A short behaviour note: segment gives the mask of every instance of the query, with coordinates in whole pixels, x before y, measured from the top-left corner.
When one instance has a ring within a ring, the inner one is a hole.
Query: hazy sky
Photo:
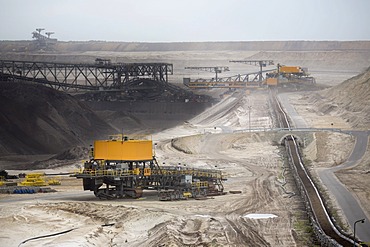
[[[370,0],[99,0],[0,0],[1,11],[0,16],[1,25],[0,34],[0,40],[28,40],[32,38],[31,32],[40,27],[56,32],[54,37],[64,41],[77,40],[134,41],[152,42],[163,41],[229,41],[272,40],[370,40]]]

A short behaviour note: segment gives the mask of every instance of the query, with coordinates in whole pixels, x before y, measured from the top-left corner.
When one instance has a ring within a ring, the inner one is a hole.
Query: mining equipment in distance
[[[222,72],[221,68],[228,68],[222,71],[229,71],[229,67],[185,67],[185,69],[191,69],[206,70],[216,73],[216,77],[209,79],[198,78],[200,79],[183,78],[183,84],[192,89],[228,88],[229,89],[258,89],[268,87],[273,87],[295,83],[305,83],[312,84],[316,83],[315,78],[308,73],[308,68],[303,68],[299,66],[289,66],[278,64],[276,69],[272,69],[262,70],[263,67],[275,64],[270,60],[242,60],[238,61],[231,61],[229,62],[245,63],[250,64],[254,63],[260,65],[260,71],[224,77],[218,77],[217,73]]]
[[[276,86],[280,84],[293,83],[309,83],[313,84],[316,83],[315,78],[309,75],[308,73],[308,69],[307,68],[303,68],[299,66],[287,66],[278,64],[277,66],[277,70],[271,71],[273,72],[266,73],[266,78],[264,82],[267,86]]]
[[[208,196],[220,195],[224,194],[224,188],[222,183],[225,179],[221,171],[210,169],[199,169],[182,166],[162,166],[158,164],[153,152],[153,145],[152,140],[133,140],[121,134],[110,136],[108,140],[96,140],[93,147],[91,147],[90,160],[84,163],[84,168],[79,171],[70,176],[72,176],[83,180],[83,188],[94,192],[95,196],[101,199],[128,198],[140,198],[143,194],[143,190],[154,190],[158,191],[159,200],[178,200],[190,198],[204,198]]]

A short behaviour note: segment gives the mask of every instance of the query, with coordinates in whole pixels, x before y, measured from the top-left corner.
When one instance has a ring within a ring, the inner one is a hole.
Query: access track
[[[286,137],[285,143],[296,184],[305,203],[307,213],[312,225],[316,237],[322,246],[353,246],[353,240],[339,229],[335,224],[335,223],[330,216],[321,196],[318,190],[309,175],[303,163],[299,149],[299,145],[294,135],[293,134]],[[277,99],[277,90],[270,90],[270,101],[275,113],[279,127],[290,130],[292,129],[287,115]]]

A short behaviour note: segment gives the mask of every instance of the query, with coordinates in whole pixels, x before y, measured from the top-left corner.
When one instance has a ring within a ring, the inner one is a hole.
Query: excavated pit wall
[[[90,102],[85,102],[88,106],[92,108],[99,116],[103,118],[118,130],[125,132],[138,132],[146,134],[151,134],[164,129],[170,128],[189,120],[202,112],[213,104],[209,102],[164,102],[146,101],[124,102],[98,102],[92,101]]]

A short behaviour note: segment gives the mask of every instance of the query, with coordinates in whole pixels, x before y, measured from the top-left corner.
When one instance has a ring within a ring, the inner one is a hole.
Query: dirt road
[[[247,97],[243,95],[227,99],[210,109],[204,114],[182,125],[154,135],[152,140],[157,140],[156,154],[160,162],[173,165],[179,164],[194,167],[214,168],[222,170],[228,179],[225,183],[225,190],[241,190],[242,194],[229,194],[208,199],[170,202],[160,202],[152,192],[144,193],[144,198],[138,200],[100,201],[81,192],[81,198],[76,198],[75,193],[82,189],[76,184],[72,187],[66,187],[65,191],[74,191],[70,197],[60,192],[63,198],[52,198],[42,199],[43,196],[23,195],[24,201],[10,201],[0,210],[0,222],[7,225],[7,229],[0,234],[0,241],[7,246],[16,246],[25,239],[71,229],[75,229],[62,235],[27,242],[25,246],[55,245],[72,246],[80,245],[85,246],[101,245],[120,246],[176,246],[193,245],[198,246],[206,244],[228,246],[296,246],[296,241],[293,226],[299,217],[299,197],[288,197],[281,187],[282,162],[279,153],[279,148],[271,144],[271,137],[266,133],[221,133],[236,128],[249,129],[249,118],[248,106],[252,105],[251,118],[251,125],[270,128],[271,124],[268,108],[267,94],[259,93]],[[263,215],[256,218],[248,218],[247,214],[257,214]],[[265,218],[263,214],[271,214],[278,217]],[[115,225],[109,226],[101,226],[110,223]],[[212,117],[217,114],[217,121]],[[189,150],[186,153],[178,150]],[[16,234],[23,231],[22,235]]]
[[[294,192],[294,185],[284,170],[281,150],[269,132],[264,131],[256,132],[248,130],[253,129],[265,130],[273,127],[266,92],[260,91],[246,96],[245,92],[225,98],[220,102],[193,119],[170,129],[152,135],[153,142],[157,143],[155,152],[160,164],[219,169],[223,171],[228,179],[225,183],[225,191],[241,191],[241,194],[229,194],[204,200],[194,200],[167,202],[160,202],[154,192],[145,192],[143,198],[135,200],[131,199],[108,201],[100,201],[91,193],[82,191],[81,181],[73,178],[63,178],[62,185],[56,194],[14,195],[0,195],[0,224],[6,226],[0,233],[0,246],[17,246],[23,241],[34,237],[71,230],[64,234],[30,241],[20,246],[205,246],[299,246],[312,245],[311,238],[303,207],[299,197],[287,192]],[[351,145],[339,145],[353,141],[349,137],[337,134],[319,133],[307,139],[306,157],[319,167],[332,166],[347,157],[351,149]],[[299,112],[309,126],[314,123],[324,127],[330,127],[330,122],[345,128],[349,127],[348,123],[336,116],[318,116],[298,94],[291,99],[303,110]],[[70,171],[76,164],[68,167],[61,168],[57,171]],[[209,61],[201,53],[202,60],[198,61],[199,65]],[[233,54],[237,58],[241,54]],[[284,188],[281,186],[288,181]],[[180,75],[184,76],[182,69]]]

